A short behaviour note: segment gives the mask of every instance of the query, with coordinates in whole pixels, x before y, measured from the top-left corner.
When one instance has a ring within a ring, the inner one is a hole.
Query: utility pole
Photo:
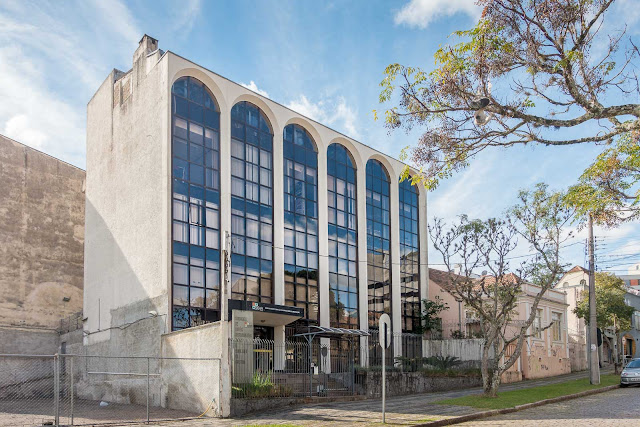
[[[596,303],[595,294],[595,264],[594,247],[593,224],[592,214],[589,214],[588,224],[589,230],[588,255],[589,255],[589,326],[590,348],[588,349],[590,356],[589,360],[590,370],[590,383],[594,385],[600,384],[599,357],[598,359],[597,330]]]

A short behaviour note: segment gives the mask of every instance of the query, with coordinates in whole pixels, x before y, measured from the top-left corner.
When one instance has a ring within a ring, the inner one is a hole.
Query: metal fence
[[[220,398],[220,359],[94,356],[78,355],[0,355],[0,426],[67,425],[95,425],[128,422],[144,422],[175,419],[192,418],[204,415],[218,415]]]
[[[418,359],[422,358],[423,335],[418,334],[394,333],[392,336],[392,344],[386,349],[385,360],[386,365],[390,367],[399,365],[403,359]],[[377,330],[371,330],[368,340],[369,352],[369,366],[374,367],[382,365],[382,349],[379,343],[379,334]]]
[[[360,392],[355,366],[358,350],[357,342],[346,340],[332,342],[328,345],[322,344],[319,339],[311,343],[299,341],[288,341],[278,344],[271,340],[256,339],[252,340],[229,340],[232,358],[232,398],[243,398],[254,399],[258,398],[317,397],[352,395]]]

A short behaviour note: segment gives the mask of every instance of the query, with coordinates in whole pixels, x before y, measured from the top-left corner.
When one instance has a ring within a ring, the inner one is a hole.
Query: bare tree
[[[530,335],[529,330],[535,318],[538,305],[544,294],[558,282],[564,270],[560,260],[560,246],[571,234],[564,231],[573,213],[563,204],[563,194],[549,194],[545,185],[538,185],[534,191],[520,191],[519,202],[504,219],[470,220],[465,216],[460,217],[459,222],[448,229],[441,220],[436,219],[429,229],[434,248],[442,255],[448,274],[444,288],[455,298],[459,299],[479,317],[484,343],[481,368],[485,395],[496,397],[502,376],[520,357],[524,340]],[[513,322],[524,283],[532,283],[538,291],[533,297],[531,311],[525,321],[517,324]],[[512,254],[518,243],[518,238],[522,238],[529,244],[535,255],[531,261],[513,262]],[[476,278],[472,278],[479,269],[488,270],[490,274]],[[455,264],[460,264],[462,268],[460,275],[453,272]],[[506,351],[511,346],[516,348],[508,357]],[[490,359],[491,349],[494,355]]]
[[[395,106],[386,110],[385,121],[388,129],[420,127],[425,130],[411,153],[412,161],[422,169],[421,178],[430,190],[435,188],[441,180],[466,167],[477,154],[486,149],[531,144],[550,146],[607,144],[606,159],[620,159],[621,173],[601,173],[597,163],[582,178],[579,197],[573,197],[574,204],[595,203],[612,211],[631,204],[634,214],[640,215],[640,199],[637,145],[640,134],[640,86],[637,74],[639,50],[631,37],[627,37],[624,22],[623,16],[609,16],[614,0],[477,0],[484,13],[474,29],[453,33],[462,41],[457,45],[443,45],[434,55],[435,69],[430,72],[414,67],[392,64],[386,68],[379,102],[394,102]],[[617,162],[609,162],[605,171],[618,168]],[[606,31],[602,31],[606,18],[610,24]]]

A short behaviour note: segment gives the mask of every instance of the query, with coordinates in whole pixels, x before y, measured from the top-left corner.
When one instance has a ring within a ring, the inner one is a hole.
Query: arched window
[[[319,324],[318,273],[318,221],[317,152],[311,137],[305,129],[292,123],[284,128],[284,194],[285,296],[286,305],[295,306],[305,309],[306,319]]]
[[[219,110],[211,93],[200,81],[192,77],[184,77],[177,80],[172,87],[172,198],[173,241],[172,290],[172,329],[177,330],[220,319],[219,290],[220,283],[219,180]]]
[[[231,163],[232,257],[231,261],[232,279],[232,299],[269,303],[273,303],[273,285],[272,281],[273,261],[273,168],[272,154],[273,134],[269,123],[263,112],[257,106],[245,101],[236,104],[231,111]]]
[[[350,154],[344,146],[334,143],[329,146],[327,152],[328,180],[328,229],[330,308],[330,323],[332,327],[358,328],[358,285],[357,262],[357,232],[356,189],[356,169]]]
[[[417,188],[411,184],[411,179],[406,179],[399,183],[399,230],[401,299],[402,321],[402,332],[414,332],[420,329],[421,310],[420,295],[420,263],[418,203],[419,197]]]
[[[390,180],[385,168],[378,160],[370,159],[366,166],[366,190],[367,240],[368,315],[370,328],[377,328],[380,315],[384,313],[391,315],[390,225]]]

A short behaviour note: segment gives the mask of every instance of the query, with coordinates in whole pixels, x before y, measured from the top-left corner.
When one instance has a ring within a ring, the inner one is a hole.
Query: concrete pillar
[[[319,150],[318,155],[318,231],[319,257],[318,273],[319,281],[319,317],[320,325],[329,327],[330,325],[329,279],[328,242],[328,227],[327,176],[327,157],[326,150]]]
[[[273,242],[274,248],[273,271],[273,300],[275,304],[285,305],[284,277],[284,228],[283,179],[284,164],[283,155],[283,131],[274,126],[273,149],[273,220]]]
[[[231,164],[230,159],[231,157],[231,139],[230,135],[231,123],[230,109],[222,109],[220,116],[220,217],[220,235],[224,236],[227,232],[230,239],[231,233]],[[221,292],[220,296],[221,308],[221,319],[229,321],[228,306],[228,300],[231,296],[231,270],[230,263],[227,277],[225,277],[224,268],[224,258],[221,250]],[[231,243],[227,246],[231,249]]]
[[[357,227],[357,238],[358,246],[357,250],[358,258],[358,288],[359,292],[358,296],[359,306],[359,328],[368,332],[368,285],[367,262],[366,203],[366,169],[364,164],[359,164],[356,172]],[[360,360],[364,362],[368,360],[368,339],[365,337],[361,337],[360,344]]]
[[[330,326],[329,276],[328,257],[328,222],[327,181],[327,158],[326,149],[318,149],[318,156],[318,239],[319,257],[318,272],[319,306],[319,324],[326,327]],[[320,338],[321,347],[326,347],[328,351],[327,357],[321,358],[322,362],[321,371],[327,373],[331,373],[330,354],[330,340],[326,338]],[[316,143],[320,146],[319,142]]]

